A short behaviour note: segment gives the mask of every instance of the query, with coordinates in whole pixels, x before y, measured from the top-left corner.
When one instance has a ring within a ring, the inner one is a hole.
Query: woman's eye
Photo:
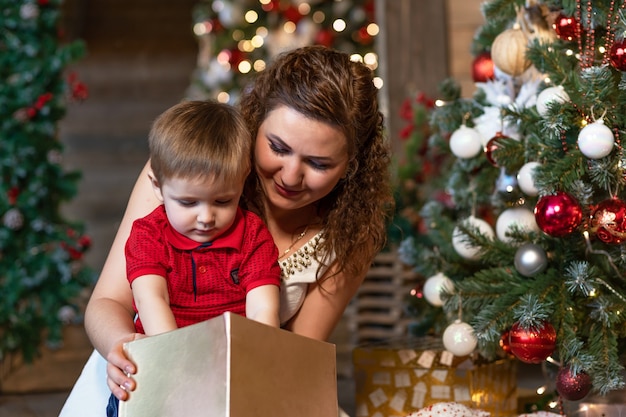
[[[327,170],[329,167],[329,165],[324,163],[320,163],[313,160],[309,160],[309,165],[315,169],[321,171]]]
[[[269,144],[270,149],[275,153],[280,155],[288,153],[288,150],[275,143],[270,141]]]

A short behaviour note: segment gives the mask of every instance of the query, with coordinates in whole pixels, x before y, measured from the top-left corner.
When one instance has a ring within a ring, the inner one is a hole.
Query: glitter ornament
[[[615,141],[613,133],[604,123],[602,119],[600,119],[584,127],[579,133],[577,142],[580,150],[588,159],[600,159],[610,154],[614,146]]]
[[[445,330],[442,338],[445,349],[457,356],[464,356],[468,355],[474,351],[477,345],[477,340],[472,327],[467,323],[457,320],[448,326]]]
[[[5,212],[3,219],[3,225],[9,229],[13,230],[17,230],[21,229],[24,223],[24,219],[22,213],[16,208],[12,208]]]
[[[554,237],[563,237],[573,232],[581,224],[582,218],[582,208],[578,202],[570,195],[564,192],[558,192],[553,195],[548,195],[540,198],[535,207],[534,213],[536,222],[540,229],[547,234]]]
[[[466,159],[475,157],[482,151],[482,140],[479,132],[472,128],[463,125],[451,135],[449,142],[450,150],[457,158]]]
[[[481,247],[472,245],[466,241],[467,235],[461,231],[458,226],[454,228],[452,236],[452,245],[456,252],[465,259],[474,260],[478,259]],[[494,238],[495,234],[490,224],[483,220],[477,218],[473,216],[470,216],[461,222],[463,225],[477,228],[480,233],[490,239]]]
[[[511,228],[516,227],[523,232],[530,232],[539,230],[532,212],[528,209],[521,207],[505,209],[499,216],[496,222],[496,234],[499,240],[506,242],[511,242],[511,238],[507,236],[507,234]]]
[[[442,292],[450,293],[454,290],[454,285],[452,281],[445,275],[440,272],[430,277],[426,280],[423,289],[424,298],[432,305],[438,307],[443,305],[443,301],[441,297]]]
[[[495,75],[494,63],[489,52],[482,52],[475,57],[472,64],[472,78],[474,82],[486,82],[490,80],[494,79]]]
[[[535,181],[533,177],[535,168],[539,167],[541,165],[537,162],[532,161],[525,164],[521,167],[519,171],[517,176],[518,184],[519,188],[528,196],[534,197],[538,195],[539,191],[535,184]]]
[[[570,368],[566,366],[560,369],[556,378],[556,389],[560,396],[569,401],[577,401],[583,399],[590,391],[592,387],[592,381],[590,376],[586,372],[581,371],[574,375]]]
[[[578,23],[574,17],[570,17],[563,15],[565,14],[560,13],[555,20],[552,26],[555,31],[556,35],[561,39],[567,41],[574,41],[578,39],[579,33],[578,27]]]
[[[537,97],[536,107],[538,112],[541,116],[545,116],[547,113],[550,106],[554,103],[564,103],[570,100],[569,96],[562,86],[555,86],[546,88],[539,93]]]
[[[626,240],[626,202],[616,198],[612,198],[599,203],[595,208],[591,217],[591,231],[600,241],[610,244],[620,244]]]
[[[546,359],[553,353],[556,346],[556,332],[553,326],[548,322],[544,321],[541,327],[525,329],[521,327],[519,323],[515,323],[510,330],[509,337],[509,345],[512,354],[522,362],[538,364],[542,362]]]
[[[526,277],[532,277],[544,271],[548,264],[548,260],[545,251],[538,245],[531,243],[526,243],[519,247],[516,252],[514,260],[514,264],[517,271],[522,275]]]
[[[626,39],[622,39],[624,40],[614,42],[609,52],[609,60],[612,66],[616,69],[620,71],[626,71]]]

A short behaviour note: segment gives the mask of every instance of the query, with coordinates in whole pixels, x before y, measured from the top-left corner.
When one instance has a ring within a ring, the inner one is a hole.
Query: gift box
[[[120,402],[120,417],[170,417],[174,416],[197,417],[263,417],[292,416],[305,417],[338,416],[335,345],[297,335],[284,330],[264,325],[234,314],[227,313],[210,320],[162,334],[127,343],[124,349],[137,366],[136,380],[137,387],[128,401]]]
[[[489,362],[482,361],[472,356],[458,357],[445,350],[439,338],[403,338],[358,346],[353,351],[353,360],[356,388],[356,417],[380,417],[405,416],[433,404],[451,401],[490,412],[492,417],[517,415],[517,361],[507,358]]]

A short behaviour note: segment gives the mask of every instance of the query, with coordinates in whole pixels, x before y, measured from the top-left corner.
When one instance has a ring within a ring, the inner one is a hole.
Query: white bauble
[[[613,133],[604,123],[602,119],[599,120],[584,127],[580,132],[578,138],[578,145],[580,150],[587,158],[594,159],[600,159],[610,154],[614,146],[615,141]]]
[[[434,306],[438,307],[443,305],[443,300],[441,299],[441,295],[444,290],[447,292],[452,292],[454,289],[454,285],[452,281],[447,276],[440,272],[433,276],[429,277],[426,281],[423,288],[423,292],[424,296],[428,302]]]
[[[452,243],[453,247],[459,255],[466,259],[474,260],[478,259],[478,257],[481,247],[473,246],[466,241],[466,235],[462,232],[458,226],[454,230],[452,236]],[[485,221],[472,216],[471,216],[461,222],[465,225],[470,225],[479,229],[480,233],[491,239],[495,238],[495,234],[492,227]]]
[[[448,326],[443,333],[443,344],[446,350],[452,353],[456,356],[464,356],[468,355],[474,351],[477,345],[477,340],[472,327],[468,324],[459,320],[457,320]]]
[[[533,161],[527,163],[522,166],[517,175],[518,185],[525,194],[529,196],[538,196],[539,191],[535,185],[535,182],[533,177],[534,173],[533,172],[536,167],[541,165],[537,162]]]
[[[472,128],[463,125],[451,135],[449,145],[452,153],[457,157],[463,159],[473,158],[479,154],[483,148],[481,136],[479,132]]]
[[[516,226],[520,229],[527,232],[535,231],[539,231],[539,228],[536,222],[533,212],[526,208],[517,207],[515,208],[510,208],[503,211],[498,218],[496,222],[496,234],[499,239],[504,242],[509,242],[512,240],[506,234],[512,226]]]
[[[536,107],[538,112],[541,116],[545,116],[549,107],[550,103],[563,103],[569,101],[570,99],[567,93],[562,86],[553,86],[545,89],[540,92],[537,97]]]

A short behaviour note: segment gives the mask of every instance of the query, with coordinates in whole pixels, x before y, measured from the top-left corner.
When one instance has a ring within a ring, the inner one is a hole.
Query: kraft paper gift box
[[[356,417],[379,417],[406,416],[423,408],[441,402],[454,402],[492,413],[490,417],[499,417],[516,415],[517,401],[517,376],[515,359],[500,359],[494,362],[482,363],[470,356],[458,357],[445,350],[440,339],[432,337],[406,337],[358,346],[353,351],[353,359],[356,387]]]
[[[258,323],[235,314],[227,313],[210,320],[166,333],[130,342],[125,345],[126,352],[137,365],[136,388],[127,402],[120,402],[120,417],[271,417],[292,416],[305,417],[338,416],[335,346]]]

